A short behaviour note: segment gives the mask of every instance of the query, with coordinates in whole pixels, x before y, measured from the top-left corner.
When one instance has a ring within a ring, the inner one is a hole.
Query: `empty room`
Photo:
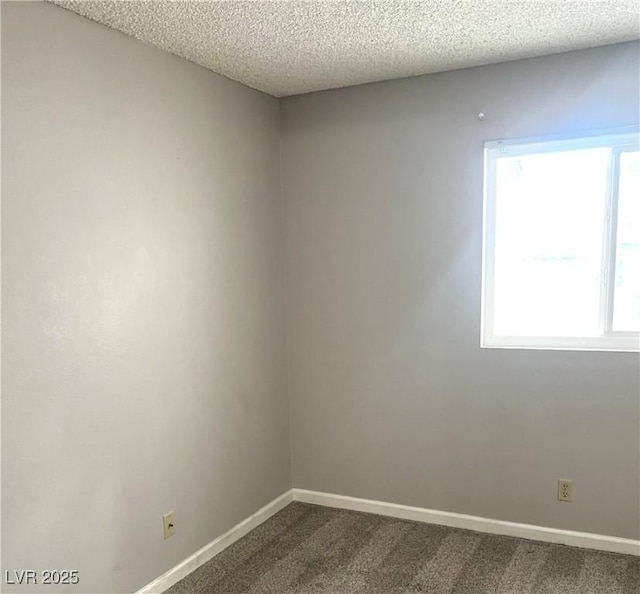
[[[2,242],[1,591],[10,594],[640,594],[640,0],[82,0],[2,0],[1,5],[1,222]]]

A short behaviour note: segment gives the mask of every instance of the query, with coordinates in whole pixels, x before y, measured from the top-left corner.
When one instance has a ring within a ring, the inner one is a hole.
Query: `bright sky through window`
[[[483,346],[617,350],[637,350],[640,327],[640,156],[637,132],[558,141],[487,144],[486,155]]]

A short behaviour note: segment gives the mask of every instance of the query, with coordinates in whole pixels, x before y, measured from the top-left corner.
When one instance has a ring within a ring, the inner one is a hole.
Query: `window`
[[[543,140],[487,142],[485,146],[485,176],[482,347],[639,351],[640,347],[640,153],[638,129],[632,128],[584,137]]]

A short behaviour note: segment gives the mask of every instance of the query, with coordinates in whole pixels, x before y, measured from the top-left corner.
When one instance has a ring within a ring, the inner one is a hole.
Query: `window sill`
[[[636,334],[629,336],[593,337],[523,337],[501,336],[485,336],[481,342],[481,348],[536,350],[588,351],[611,352],[625,352],[636,353],[640,352],[640,338]]]

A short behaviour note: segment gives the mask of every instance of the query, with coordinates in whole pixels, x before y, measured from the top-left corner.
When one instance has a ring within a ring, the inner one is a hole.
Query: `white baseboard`
[[[143,588],[138,590],[136,594],[159,594],[165,591],[199,567],[268,519],[293,501],[293,491],[289,490],[263,507],[219,537],[214,540]]]
[[[398,518],[500,535],[510,536],[533,540],[625,554],[640,555],[640,541],[611,536],[565,530],[498,520],[475,516],[408,506],[293,488],[293,500],[330,507],[371,513]]]

